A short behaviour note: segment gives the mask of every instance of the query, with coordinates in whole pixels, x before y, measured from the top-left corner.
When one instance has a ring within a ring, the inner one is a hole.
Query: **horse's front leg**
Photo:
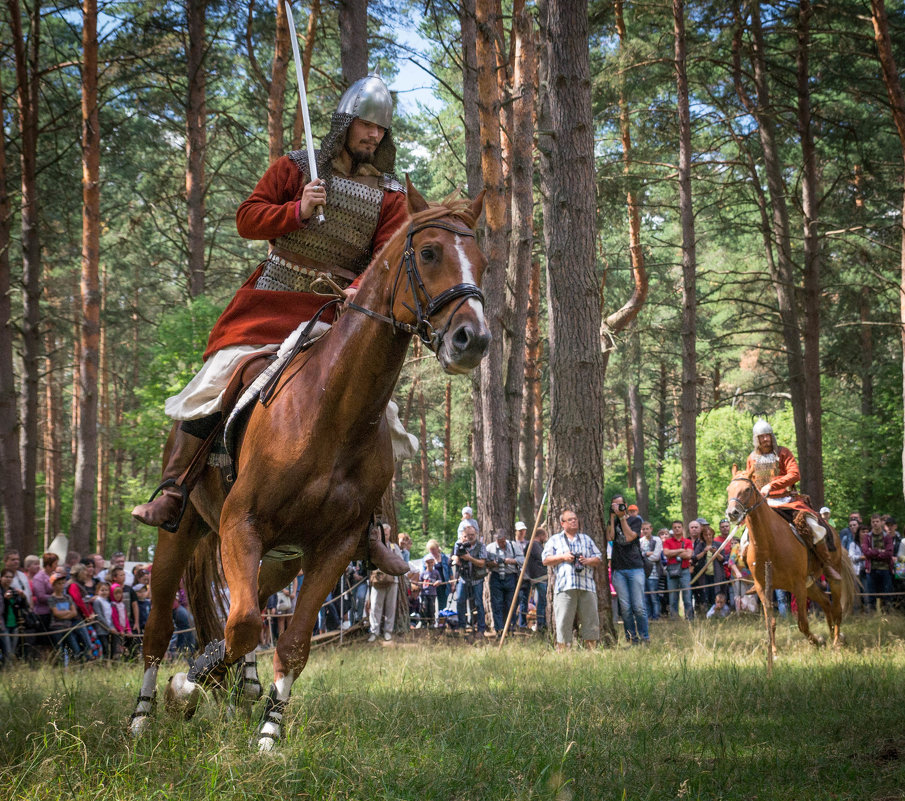
[[[260,751],[270,751],[282,735],[284,713],[288,703],[293,683],[305,667],[310,651],[311,639],[317,616],[323,603],[354,555],[361,534],[356,530],[354,534],[347,535],[340,545],[334,540],[330,554],[322,552],[306,557],[305,576],[297,598],[295,611],[286,630],[280,636],[274,655],[274,680],[269,690],[261,721],[257,730],[257,744]]]
[[[758,578],[756,574],[752,573],[752,577],[754,580],[754,589],[762,605],[768,636],[768,647],[773,656],[777,655],[775,640],[775,628],[776,624],[775,617],[772,612],[772,598],[768,598],[764,586]]]
[[[198,542],[198,531],[202,523],[195,509],[189,503],[179,528],[174,534],[159,528],[150,588],[154,598],[143,635],[143,656],[144,672],[135,710],[131,715],[129,727],[130,733],[137,736],[147,728],[156,698],[156,685],[159,666],[165,656],[174,628],[172,613],[172,604],[178,590],[185,566],[188,562]]]
[[[301,558],[283,561],[263,560],[259,569],[258,584],[258,609],[262,614],[270,596],[293,583],[301,570]],[[263,694],[257,671],[257,657],[255,648],[246,653],[243,660],[237,664],[236,682],[231,692],[231,700],[238,701],[244,699],[255,701]]]

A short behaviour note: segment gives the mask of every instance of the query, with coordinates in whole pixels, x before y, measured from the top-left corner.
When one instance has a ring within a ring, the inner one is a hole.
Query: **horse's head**
[[[392,280],[391,317],[395,325],[419,336],[436,355],[444,369],[450,373],[465,373],[476,367],[485,354],[491,338],[483,313],[483,295],[479,287],[487,261],[476,243],[474,228],[483,206],[483,192],[475,201],[449,200],[443,204],[430,206],[407,179],[407,199],[410,222],[397,236],[405,238],[396,274]],[[391,240],[381,257],[392,273],[395,247]]]
[[[757,488],[750,472],[740,471],[733,464],[732,473],[732,479],[727,487],[728,501],[726,516],[732,523],[740,523],[750,511],[765,500]]]

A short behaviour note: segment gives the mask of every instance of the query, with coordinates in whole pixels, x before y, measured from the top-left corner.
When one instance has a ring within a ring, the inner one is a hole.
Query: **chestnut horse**
[[[837,542],[837,549],[830,552],[833,566],[842,577],[842,581],[830,580],[830,597],[820,589],[817,580],[821,573],[821,564],[791,531],[789,522],[769,506],[753,481],[753,473],[740,471],[733,465],[733,477],[727,489],[729,499],[726,514],[727,518],[735,524],[746,520],[749,542],[745,557],[754,581],[754,587],[761,602],[769,624],[770,648],[775,655],[775,617],[769,614],[773,600],[765,597],[765,564],[770,561],[773,566],[772,583],[774,588],[789,590],[797,600],[798,627],[813,645],[824,645],[825,641],[811,632],[808,625],[807,604],[808,597],[819,605],[825,614],[834,646],[840,645],[845,639],[840,632],[841,617],[850,612],[856,591],[857,577],[847,553]]]
[[[201,635],[217,624],[216,605],[223,602],[215,580],[217,544],[230,599],[224,639],[210,645],[188,673],[174,675],[167,688],[167,703],[189,716],[195,711],[202,685],[221,686],[230,665],[251,665],[244,674],[257,684],[253,666],[266,600],[305,570],[296,609],[273,654],[274,679],[256,736],[259,749],[270,750],[281,735],[281,722],[292,684],[306,666],[317,613],[340,576],[360,550],[370,520],[393,476],[394,462],[385,410],[399,376],[413,333],[432,349],[446,373],[464,374],[478,366],[490,341],[479,287],[486,263],[472,231],[483,206],[483,193],[473,202],[459,199],[429,206],[408,181],[409,220],[374,258],[364,274],[354,303],[311,348],[293,356],[266,405],[254,404],[237,458],[237,479],[225,496],[219,469],[208,467],[193,491],[184,516],[175,534],[159,528],[152,580],[154,602],[143,637],[144,675],[130,730],[136,735],[146,728],[155,697],[157,672],[173,631],[171,604],[187,565],[191,563],[199,580],[186,582]]]

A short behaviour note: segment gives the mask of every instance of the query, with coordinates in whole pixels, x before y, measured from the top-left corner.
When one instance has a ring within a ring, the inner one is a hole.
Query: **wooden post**
[[[772,677],[773,667],[773,595],[772,574],[773,570],[771,561],[765,562],[765,616],[767,628],[767,673],[768,677]]]

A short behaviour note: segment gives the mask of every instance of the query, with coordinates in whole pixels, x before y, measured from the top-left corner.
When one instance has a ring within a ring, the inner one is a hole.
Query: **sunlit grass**
[[[849,620],[847,648],[840,651],[812,649],[790,621],[778,623],[779,654],[772,679],[766,678],[763,621],[752,617],[737,621],[653,624],[651,648],[620,648],[557,655],[538,640],[514,639],[501,652],[489,641],[485,646],[423,642],[348,646],[318,651],[295,688],[287,716],[287,738],[276,755],[260,756],[248,747],[254,725],[243,714],[234,720],[219,704],[205,703],[191,722],[173,720],[160,711],[147,737],[133,743],[124,732],[140,679],[138,666],[20,669],[0,674],[0,790],[4,799],[404,799],[827,799],[888,799],[905,797],[905,728],[902,715],[905,680],[905,620],[899,617]],[[262,681],[270,681],[269,664],[261,664]]]

